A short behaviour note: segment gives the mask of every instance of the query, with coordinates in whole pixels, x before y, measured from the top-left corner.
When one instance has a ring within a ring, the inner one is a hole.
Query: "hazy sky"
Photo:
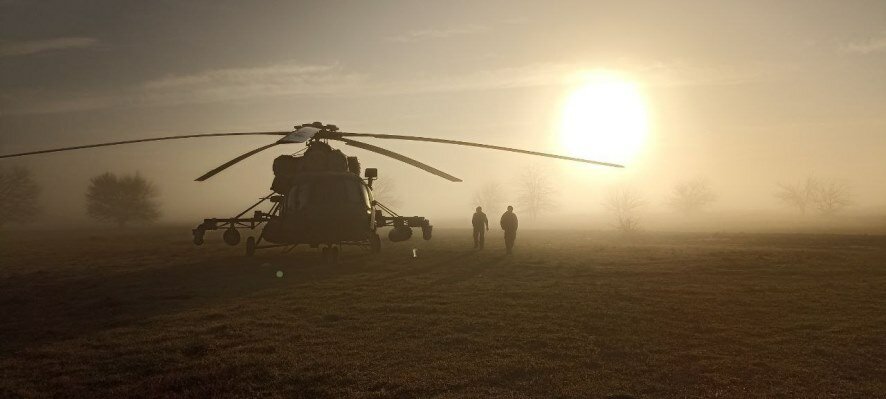
[[[354,131],[434,136],[563,153],[557,131],[564,101],[577,86],[576,76],[584,71],[605,69],[625,76],[642,88],[650,115],[650,134],[638,157],[622,171],[550,160],[536,161],[558,179],[562,194],[560,213],[599,207],[600,194],[616,184],[641,188],[654,206],[661,205],[674,181],[697,176],[708,176],[719,193],[721,209],[778,208],[772,196],[777,181],[796,180],[811,174],[850,181],[859,208],[886,206],[886,1],[516,2],[320,1],[316,2],[154,1],[0,1],[0,153],[158,135],[257,129],[282,129],[318,119]],[[241,153],[268,142],[265,138],[222,139],[146,144],[1,161],[0,166],[23,164],[32,168],[46,188],[48,215],[81,220],[83,214],[67,215],[61,210],[72,203],[80,210],[88,177],[105,171],[140,172],[159,182],[168,219],[187,220],[231,214],[266,192],[271,180],[270,162],[280,151],[259,155],[202,184],[192,178]],[[488,180],[510,184],[532,158],[426,144],[373,141],[463,178],[466,182],[454,184],[361,150],[345,149],[393,180],[404,199],[403,213],[439,216],[471,211],[471,192]]]

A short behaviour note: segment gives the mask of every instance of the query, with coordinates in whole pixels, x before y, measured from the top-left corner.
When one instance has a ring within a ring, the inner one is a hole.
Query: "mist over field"
[[[428,217],[435,226],[469,228],[471,212],[478,205],[476,195],[487,184],[498,183],[502,198],[499,209],[484,209],[495,221],[508,204],[514,205],[525,229],[618,230],[613,213],[606,206],[607,195],[625,187],[634,189],[644,204],[636,210],[642,231],[853,233],[880,234],[886,233],[886,208],[877,202],[881,196],[861,197],[854,185],[849,192],[852,202],[835,214],[823,214],[813,209],[804,213],[778,199],[778,181],[751,185],[755,191],[740,192],[723,180],[707,179],[717,198],[699,211],[686,214],[673,207],[674,187],[685,180],[676,178],[670,185],[652,181],[646,186],[644,176],[624,181],[619,176],[582,183],[583,175],[595,175],[594,166],[581,166],[579,172],[557,168],[554,161],[544,161],[552,190],[552,206],[547,206],[534,218],[526,212],[521,196],[523,170],[539,164],[513,162],[515,174],[502,173],[500,179],[484,179],[472,171],[457,174],[466,180],[462,183],[450,183],[384,159],[366,166],[389,164],[387,168],[380,167],[380,176],[392,187],[385,199],[392,198],[398,213]],[[133,168],[131,173],[138,172],[155,183],[158,189],[161,216],[157,223],[168,225],[196,225],[206,217],[232,217],[268,193],[272,175],[269,167],[272,157],[266,156],[223,174],[208,182],[192,182],[193,178],[204,170],[191,168],[194,172],[163,174],[152,168]],[[85,195],[91,174],[107,170],[120,170],[115,165],[97,166],[88,174],[69,168],[60,173],[55,162],[48,162],[51,166],[35,162],[18,162],[13,165],[29,165],[43,191],[38,203],[43,211],[28,223],[7,224],[4,228],[72,228],[102,225],[87,217]],[[365,162],[378,157],[371,154],[360,159]],[[467,150],[467,157],[478,155],[476,150]],[[866,183],[875,186],[880,183],[871,181]]]
[[[359,155],[364,167],[379,167],[381,183],[392,187],[386,197],[395,198],[395,210],[402,214],[425,216],[440,227],[467,227],[474,207],[478,205],[476,195],[487,185],[496,185],[502,199],[498,209],[485,209],[491,215],[499,216],[507,204],[514,205],[526,228],[553,228],[613,230],[613,216],[606,206],[607,196],[621,189],[632,189],[644,203],[636,212],[642,220],[642,230],[663,231],[730,231],[866,233],[882,234],[886,228],[886,207],[882,193],[883,180],[851,172],[822,174],[781,172],[781,167],[773,165],[774,173],[744,179],[731,175],[728,170],[659,168],[627,165],[626,169],[610,170],[594,165],[573,165],[557,160],[533,161],[520,154],[489,154],[477,149],[450,148],[437,144],[385,143],[388,147],[412,155],[399,147],[439,148],[420,159],[466,180],[461,183],[451,183],[394,161],[358,149],[342,148],[348,155]],[[270,192],[271,162],[279,152],[259,155],[205,182],[193,182],[194,178],[226,159],[263,143],[259,140],[213,139],[210,145],[187,144],[188,150],[181,150],[182,143],[151,143],[107,149],[94,149],[23,160],[5,161],[3,166],[27,166],[43,190],[38,202],[43,211],[32,222],[6,226],[32,228],[71,227],[96,225],[87,216],[85,194],[90,178],[103,172],[140,173],[155,184],[160,194],[161,224],[197,224],[204,218],[233,216]],[[778,198],[779,185],[801,182],[809,176],[842,176],[837,178],[821,177],[845,183],[848,205],[833,214],[824,214],[813,209],[803,212]],[[704,179],[716,198],[695,213],[684,214],[672,205],[677,185],[696,179]],[[551,189],[551,205],[544,207],[534,219],[526,211],[521,195],[526,185],[524,174],[531,169],[544,174]],[[191,159],[191,154],[199,154],[200,163]],[[499,144],[509,144],[511,140],[503,138]],[[729,168],[743,168],[744,163]]]

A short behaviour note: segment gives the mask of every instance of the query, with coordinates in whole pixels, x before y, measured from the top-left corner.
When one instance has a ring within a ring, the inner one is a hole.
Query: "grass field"
[[[386,243],[381,256],[346,247],[340,265],[320,265],[317,253],[301,247],[288,255],[274,249],[245,259],[241,247],[228,248],[212,235],[203,247],[192,247],[188,228],[158,228],[116,233],[112,231],[3,232],[0,241],[0,397],[610,397],[886,397],[886,236],[646,234],[628,241],[605,232],[521,231],[515,256],[505,258],[499,234],[491,234],[486,251],[473,253],[468,230],[440,230],[431,242]],[[420,257],[411,258],[413,245]]]

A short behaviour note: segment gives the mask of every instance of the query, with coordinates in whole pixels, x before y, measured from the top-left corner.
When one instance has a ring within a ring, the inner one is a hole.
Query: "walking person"
[[[488,219],[485,213],[482,212],[482,207],[478,206],[473,216],[472,221],[473,229],[474,249],[483,249],[485,241],[485,232],[489,230]]]
[[[511,255],[515,241],[518,224],[518,220],[516,215],[513,211],[513,206],[508,206],[506,211],[502,216],[500,222],[501,227],[504,231],[504,236],[507,255]]]

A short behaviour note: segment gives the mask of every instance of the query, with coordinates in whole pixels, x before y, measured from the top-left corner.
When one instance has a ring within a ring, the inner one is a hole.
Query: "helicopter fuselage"
[[[310,141],[304,156],[284,155],[275,158],[273,165],[274,177],[271,187],[273,193],[233,218],[222,219],[218,218],[207,219],[193,230],[195,244],[202,244],[204,231],[225,229],[224,240],[230,245],[237,245],[240,241],[240,235],[237,229],[262,229],[257,239],[250,237],[247,241],[247,253],[251,254],[254,249],[304,244],[314,247],[350,244],[368,246],[374,251],[380,250],[380,239],[376,229],[387,226],[393,227],[388,236],[391,241],[405,241],[412,237],[412,228],[420,228],[425,241],[431,238],[432,227],[426,218],[416,216],[408,217],[398,215],[372,197],[372,184],[378,175],[375,169],[366,169],[366,179],[360,177],[360,166],[356,157],[348,157],[321,141]],[[270,200],[273,204],[268,212],[256,211],[252,217],[241,217],[266,200]],[[262,240],[274,245],[258,246]]]
[[[279,244],[290,244],[303,243],[315,245],[330,243],[365,241],[376,230],[371,190],[361,178],[350,172],[305,172],[293,177],[291,186],[286,194],[279,198],[280,214],[269,219],[262,233],[265,240]]]

